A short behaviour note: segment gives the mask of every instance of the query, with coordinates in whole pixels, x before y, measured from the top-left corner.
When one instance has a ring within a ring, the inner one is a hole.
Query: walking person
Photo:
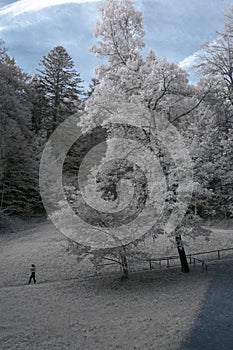
[[[36,268],[34,264],[32,264],[30,270],[31,273],[28,284],[30,284],[32,279],[33,279],[35,285],[36,281],[35,276]]]

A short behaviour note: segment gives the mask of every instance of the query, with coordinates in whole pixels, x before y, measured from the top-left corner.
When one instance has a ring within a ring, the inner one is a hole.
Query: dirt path
[[[233,260],[229,261],[224,261],[213,264],[208,264],[208,273],[211,277],[211,281],[205,298],[203,307],[195,324],[194,327],[186,340],[181,347],[180,350],[227,350],[233,349]]]

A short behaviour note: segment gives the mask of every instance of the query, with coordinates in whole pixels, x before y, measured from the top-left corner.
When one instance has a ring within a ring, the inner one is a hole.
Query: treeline
[[[156,120],[156,113],[163,113],[185,138],[194,164],[194,189],[190,212],[203,217],[229,217],[233,215],[232,199],[233,193],[232,183],[233,173],[232,159],[233,119],[233,7],[229,8],[226,14],[224,31],[218,35],[216,40],[203,46],[196,65],[200,78],[196,85],[190,85],[187,73],[174,63],[169,63],[164,59],[159,59],[151,49],[145,59],[139,54],[144,46],[143,38],[142,15],[134,9],[131,0],[113,1],[107,0],[102,6],[102,21],[97,24],[96,33],[102,40],[101,45],[92,47],[93,54],[107,58],[108,64],[99,66],[88,93],[84,91],[80,74],[76,71],[73,60],[62,46],[54,47],[40,62],[37,74],[32,77],[17,66],[15,60],[8,55],[4,42],[0,42],[0,199],[0,210],[8,215],[29,216],[43,212],[39,189],[39,164],[41,153],[46,142],[52,133],[62,121],[70,115],[85,109],[91,114],[98,115],[98,106],[108,101],[116,103],[120,102],[143,103]],[[81,159],[90,146],[107,136],[103,131],[98,129],[94,141],[88,136],[72,147],[64,167],[70,177],[76,177]],[[161,160],[168,177],[173,175],[168,159],[161,154]],[[173,202],[174,192],[172,188],[167,195],[167,202]],[[109,23],[106,13],[114,13],[113,22]],[[88,128],[89,118],[81,121]],[[112,180],[107,178],[108,186]]]
[[[86,94],[82,86],[82,80],[79,73],[75,69],[73,60],[62,46],[55,47],[45,56],[41,59],[38,70],[38,74],[31,76],[23,71],[8,54],[3,41],[1,41],[0,46],[0,150],[0,211],[10,215],[15,215],[25,217],[44,212],[40,197],[39,188],[39,161],[44,145],[52,133],[63,120],[73,113],[83,110]]]

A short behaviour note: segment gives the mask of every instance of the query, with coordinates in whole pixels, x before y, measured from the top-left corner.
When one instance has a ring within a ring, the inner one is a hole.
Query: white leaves
[[[97,24],[94,33],[96,37],[100,37],[103,39],[97,43],[99,45],[93,45],[90,50],[98,56],[107,56],[109,60],[112,64],[125,64],[128,59],[133,59],[140,51],[144,46],[143,38],[144,34],[142,26],[142,14],[134,9],[133,4],[131,0],[108,0],[100,5],[101,20],[97,22]]]

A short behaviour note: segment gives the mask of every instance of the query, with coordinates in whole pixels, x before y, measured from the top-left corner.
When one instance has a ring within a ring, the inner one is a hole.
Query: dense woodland
[[[0,42],[0,208],[1,222],[8,216],[30,217],[44,214],[39,188],[39,164],[44,145],[58,125],[68,117],[76,112],[84,131],[96,126],[95,132],[90,133],[75,143],[68,154],[64,167],[64,180],[68,196],[72,199],[72,188],[75,188],[75,180],[83,157],[93,145],[120,132],[108,125],[105,131],[98,127],[99,123],[95,116],[101,114],[99,109],[102,104],[128,102],[142,105],[152,114],[156,125],[156,113],[163,113],[185,138],[194,166],[194,191],[188,214],[200,218],[228,218],[233,216],[232,196],[233,160],[232,148],[233,134],[233,7],[228,8],[225,15],[224,30],[216,35],[216,39],[212,42],[203,44],[194,68],[199,76],[198,82],[192,85],[189,81],[187,72],[181,69],[177,64],[158,57],[152,48],[144,58],[141,53],[144,46],[143,14],[136,10],[131,0],[107,0],[100,5],[101,18],[94,31],[99,42],[90,49],[96,56],[104,58],[104,63],[97,67],[89,91],[84,91],[82,77],[65,48],[60,46],[55,47],[38,62],[38,69],[33,77],[25,72],[16,64],[17,58],[10,57],[6,48],[8,43]],[[168,155],[163,152],[158,142],[158,152],[164,173],[170,182],[166,200],[169,209],[176,200],[175,195],[176,183],[169,180],[174,170]],[[112,175],[112,169],[105,170],[98,180],[104,199],[116,200],[116,183],[118,179]],[[121,170],[121,177],[130,178],[128,164],[113,164]],[[143,137],[150,137],[150,132],[146,129],[140,134],[135,133],[135,137],[143,141]],[[82,110],[88,112],[81,115]],[[139,203],[144,204],[141,197]],[[133,131],[125,129],[126,133]]]

